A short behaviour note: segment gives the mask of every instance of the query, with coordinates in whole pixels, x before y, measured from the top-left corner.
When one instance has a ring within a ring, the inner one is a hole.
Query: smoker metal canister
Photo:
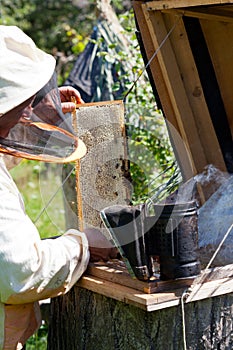
[[[160,280],[166,280],[180,278],[185,278],[195,276],[200,273],[200,264],[197,259],[198,235],[198,224],[197,207],[195,201],[188,202],[171,204],[158,204],[154,206],[155,215],[159,215],[153,230],[155,235],[155,243],[156,247],[159,247],[160,265]]]

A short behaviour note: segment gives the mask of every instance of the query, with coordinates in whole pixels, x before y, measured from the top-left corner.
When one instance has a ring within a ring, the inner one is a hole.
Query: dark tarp
[[[98,22],[93,31],[90,42],[87,45],[83,52],[79,55],[69,76],[64,85],[71,85],[80,91],[82,97],[85,102],[92,102],[123,99],[123,94],[126,90],[125,86],[126,80],[124,77],[124,72],[123,67],[119,67],[119,61],[113,56],[125,48],[115,33],[113,33],[107,21],[102,20]],[[103,52],[109,54],[110,59],[106,58],[103,54],[98,54]],[[117,81],[119,86],[115,92],[113,87]]]

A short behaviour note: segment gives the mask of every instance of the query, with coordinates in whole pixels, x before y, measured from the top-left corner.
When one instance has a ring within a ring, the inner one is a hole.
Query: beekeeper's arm
[[[41,240],[36,228],[24,211],[20,195],[17,192],[13,193],[12,188],[13,183],[7,183],[4,187],[1,180],[2,185],[0,207],[0,275],[1,285],[0,296],[1,302],[10,304],[19,303],[26,303],[51,297],[67,292],[82,275],[86,268],[90,257],[87,235],[76,230],[70,230],[60,237],[56,239]],[[93,257],[97,257],[98,253],[93,245]],[[107,256],[111,249],[106,248],[103,253]]]
[[[2,217],[0,231],[0,265],[1,295],[1,302],[6,303],[28,303],[33,301],[58,295],[69,290],[72,286],[81,276],[85,270],[89,259],[88,241],[85,234],[72,230],[59,238],[54,240],[41,240],[36,228],[27,216],[21,209],[13,195],[8,195],[7,198],[1,198],[4,203],[5,208],[1,208],[1,213]]]

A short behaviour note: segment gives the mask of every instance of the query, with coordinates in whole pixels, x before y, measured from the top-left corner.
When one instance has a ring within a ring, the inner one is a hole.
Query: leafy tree
[[[1,0],[1,15],[0,24],[17,25],[31,37],[41,49],[51,52],[56,48],[60,51],[64,51],[66,54],[70,54],[70,48],[74,45],[70,39],[70,33],[67,35],[68,28],[76,32],[74,28],[78,28],[78,33],[84,37],[88,35],[92,29],[93,23],[95,19],[94,6],[95,8],[95,1],[90,1],[82,6],[81,2],[75,6],[74,2],[70,0],[62,0],[58,1],[52,0],[43,1],[37,0]]]

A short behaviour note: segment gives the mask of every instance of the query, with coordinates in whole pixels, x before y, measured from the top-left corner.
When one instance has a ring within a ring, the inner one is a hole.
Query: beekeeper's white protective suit
[[[40,312],[38,304],[38,300],[49,298],[67,292],[81,276],[86,269],[89,258],[88,242],[85,234],[75,230],[68,230],[61,238],[41,240],[38,231],[25,212],[23,201],[19,192],[7,169],[1,155],[0,160],[0,349],[21,349],[26,341],[40,325]],[[54,73],[55,63],[53,57],[36,48],[35,44],[19,28],[10,26],[0,26],[0,152],[17,155],[18,149],[25,157],[51,161],[52,160],[64,162],[64,154],[59,152],[59,147],[62,151],[66,147],[68,161],[72,152],[79,158],[85,153],[85,145],[80,145],[68,130],[57,129],[56,134],[50,141],[48,152],[42,152],[47,136],[51,136],[46,118],[53,114],[41,114],[41,108],[37,108],[44,99],[48,102],[50,108],[52,99],[56,100],[55,91],[49,82]],[[20,127],[3,136],[4,125],[3,121],[14,110],[16,117],[20,112],[17,107],[33,96],[37,97],[27,110],[31,113],[21,116],[22,122]],[[55,112],[51,125],[54,120],[60,129],[60,117]],[[46,85],[46,91],[36,94]],[[62,142],[53,150],[53,143],[56,147],[56,141]],[[36,116],[35,120],[38,124],[34,123],[32,116]],[[61,138],[65,135],[65,141]],[[68,142],[72,143],[70,148]]]
[[[84,234],[75,230],[70,230],[61,237],[54,239],[41,240],[36,228],[25,212],[23,201],[12,178],[6,168],[2,158],[1,157],[0,162],[0,283],[0,349],[21,349],[21,343],[24,344],[28,337],[31,336],[36,329],[40,324],[40,312],[37,301],[38,300],[55,296],[68,291],[81,276],[86,269],[89,257],[88,244],[87,240]]]

